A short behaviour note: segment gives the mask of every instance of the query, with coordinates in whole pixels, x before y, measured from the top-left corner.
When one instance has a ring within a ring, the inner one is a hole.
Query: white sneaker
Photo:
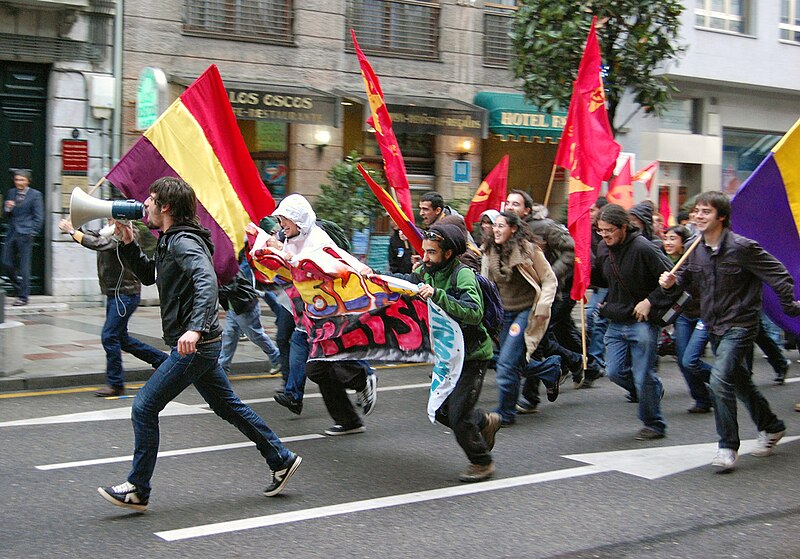
[[[719,448],[715,457],[711,464],[713,467],[720,468],[720,471],[729,471],[733,469],[738,461],[738,453],[734,450],[726,448]]]
[[[783,430],[775,433],[768,433],[764,431],[759,432],[758,436],[756,449],[751,452],[752,456],[763,457],[770,456],[773,452],[775,447],[780,439],[784,436],[786,431]]]
[[[366,384],[365,388],[357,393],[357,397],[358,401],[362,408],[364,416],[370,415],[374,409],[377,399],[377,375],[373,373],[374,374],[367,375]]]

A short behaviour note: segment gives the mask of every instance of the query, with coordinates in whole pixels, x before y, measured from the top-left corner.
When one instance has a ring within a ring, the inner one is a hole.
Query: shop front
[[[509,173],[508,188],[526,190],[538,203],[544,201],[558,145],[566,119],[566,111],[556,111],[550,114],[527,102],[521,93],[481,92],[474,97],[474,104],[487,109],[489,135],[483,142],[482,151],[483,155],[481,175],[486,176],[505,154],[509,155]],[[558,169],[554,177],[554,182],[548,205],[554,218],[560,219],[559,213],[566,200],[564,170]]]

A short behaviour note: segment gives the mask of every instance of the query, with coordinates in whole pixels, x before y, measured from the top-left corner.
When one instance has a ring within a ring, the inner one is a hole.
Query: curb
[[[105,372],[99,370],[68,373],[45,376],[29,376],[25,372],[0,378],[0,393],[36,390],[61,389],[91,386],[103,386],[105,382]],[[231,363],[231,375],[238,374],[268,374],[267,366],[268,360]],[[133,368],[125,370],[125,378],[128,383],[148,381],[154,370],[148,366],[144,368]]]

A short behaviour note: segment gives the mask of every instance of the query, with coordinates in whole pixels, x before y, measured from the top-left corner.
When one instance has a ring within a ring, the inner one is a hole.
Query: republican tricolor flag
[[[239,129],[218,69],[213,64],[168,108],[108,173],[105,178],[130,198],[142,201],[148,197],[150,184],[159,178],[167,176],[183,178],[194,190],[199,202],[197,211],[201,224],[210,230],[215,249],[213,257],[215,270],[223,284],[233,278],[238,269],[237,255],[244,245],[246,225],[251,221],[257,222],[275,209],[275,203],[262,181]]]
[[[575,242],[575,269],[571,296],[572,300],[582,300],[590,282],[591,264],[591,224],[589,210],[598,197],[602,182],[611,178],[621,147],[614,139],[608,119],[604,89],[600,75],[601,55],[595,29],[595,17],[591,26],[573,90],[563,136],[560,141],[555,161],[556,165],[566,168],[569,172],[568,227]]]

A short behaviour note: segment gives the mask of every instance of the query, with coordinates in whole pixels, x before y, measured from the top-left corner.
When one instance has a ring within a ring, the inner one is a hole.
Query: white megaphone
[[[141,219],[145,213],[144,204],[133,200],[115,201],[107,201],[98,199],[86,193],[80,188],[76,187],[72,192],[70,202],[70,220],[73,226],[77,228],[94,219],[103,218],[111,218],[121,220]]]

